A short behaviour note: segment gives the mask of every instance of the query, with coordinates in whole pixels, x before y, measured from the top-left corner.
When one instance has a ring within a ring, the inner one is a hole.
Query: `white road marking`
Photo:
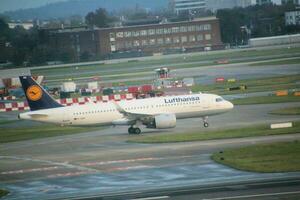
[[[235,199],[245,198],[260,197],[276,196],[284,195],[295,194],[300,194],[300,191],[296,191],[292,192],[288,192],[274,193],[261,194],[253,195],[243,195],[239,196],[223,197],[219,198],[203,199],[204,200],[220,200]]]
[[[59,166],[54,166],[50,167],[36,168],[27,169],[24,169],[11,171],[1,172],[1,175],[16,174],[20,174],[34,172],[48,171],[53,170],[60,168]]]
[[[163,199],[167,199],[171,197],[168,196],[159,196],[155,197],[149,197],[145,198],[131,199],[132,200],[154,200]]]
[[[0,159],[9,159],[22,160],[34,162],[46,163],[48,164],[60,166],[68,168],[71,168],[85,171],[83,170],[94,172],[98,172],[98,170],[89,168],[87,167],[81,166],[70,164],[67,162],[57,162],[46,160],[37,159],[24,157],[12,156],[0,156]]]
[[[186,155],[188,156],[179,156],[161,157],[151,157],[137,158],[133,159],[119,160],[106,161],[92,162],[81,163],[80,165],[83,166],[88,166],[105,165],[115,164],[128,163],[138,162],[147,161],[163,160],[172,159],[178,159],[187,158],[196,157],[194,156],[190,156]]]

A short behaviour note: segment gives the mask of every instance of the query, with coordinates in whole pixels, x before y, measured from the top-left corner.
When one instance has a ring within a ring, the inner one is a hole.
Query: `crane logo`
[[[30,86],[27,90],[26,92],[26,96],[27,96],[29,100],[35,101],[39,100],[42,96],[42,91],[40,87],[36,85],[32,85],[34,86]]]

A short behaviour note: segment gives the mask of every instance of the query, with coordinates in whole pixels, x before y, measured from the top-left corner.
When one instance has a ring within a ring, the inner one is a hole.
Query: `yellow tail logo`
[[[29,87],[26,92],[26,96],[29,97],[27,98],[33,101],[39,101],[37,100],[41,99],[42,95],[42,91],[40,87],[36,85],[33,85]]]

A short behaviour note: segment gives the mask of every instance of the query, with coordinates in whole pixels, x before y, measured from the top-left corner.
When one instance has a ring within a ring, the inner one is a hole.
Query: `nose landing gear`
[[[209,127],[209,123],[206,121],[208,121],[208,117],[206,116],[207,117],[203,117],[203,120],[204,124],[203,124],[205,128]]]

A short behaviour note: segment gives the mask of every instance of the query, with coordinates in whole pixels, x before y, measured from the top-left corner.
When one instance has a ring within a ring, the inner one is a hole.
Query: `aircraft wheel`
[[[135,129],[133,127],[129,127],[128,130],[129,135],[130,134],[134,134],[135,133]]]
[[[204,122],[204,127],[208,128],[207,127],[210,125],[206,122]]]
[[[140,134],[141,132],[140,128],[135,128],[134,131],[135,134]]]

